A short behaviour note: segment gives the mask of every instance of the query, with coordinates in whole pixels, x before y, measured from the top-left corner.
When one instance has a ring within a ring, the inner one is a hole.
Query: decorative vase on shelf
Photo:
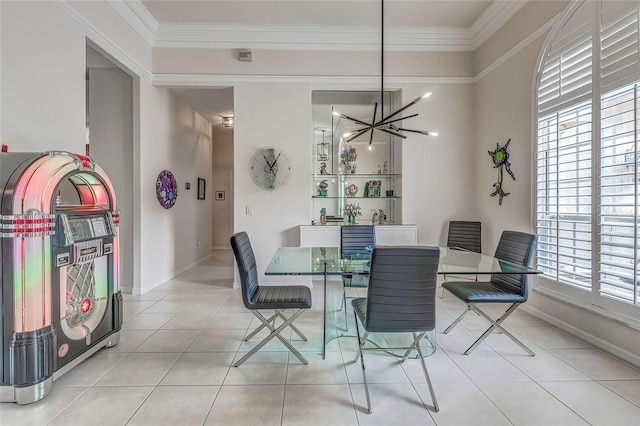
[[[355,174],[356,170],[356,165],[355,161],[351,161],[346,163],[346,168],[345,173],[348,173]]]
[[[349,224],[354,225],[356,224],[356,215],[350,215],[349,218]]]

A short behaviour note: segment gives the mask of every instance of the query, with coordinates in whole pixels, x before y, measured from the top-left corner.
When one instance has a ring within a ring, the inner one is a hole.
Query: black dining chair
[[[258,279],[256,263],[250,240],[246,232],[239,232],[232,236],[230,240],[240,275],[243,304],[263,323],[245,338],[245,342],[249,340],[264,328],[271,330],[269,334],[232,366],[238,367],[276,336],[303,364],[308,364],[307,359],[297,350],[280,333],[288,326],[306,342],[306,337],[293,323],[301,314],[311,307],[312,303],[311,290],[306,286],[295,285],[291,286],[260,286]],[[264,310],[274,310],[273,315],[267,318],[259,311]],[[295,310],[289,318],[284,315],[284,310]],[[276,328],[276,319],[280,319],[284,322]]]
[[[346,259],[356,257],[360,258],[365,257],[369,257],[375,245],[375,227],[371,225],[345,225],[341,227],[340,252],[341,258]],[[341,309],[344,307],[346,329],[348,329],[346,302],[346,288],[351,287],[367,287],[369,278],[365,275],[342,274],[343,288],[343,297]]]
[[[405,361],[412,351],[417,351],[428,386],[435,412],[439,408],[420,346],[420,342],[427,333],[435,329],[435,294],[440,251],[438,247],[426,247],[416,246],[406,247],[397,246],[393,247],[374,247],[372,255],[368,291],[367,297],[352,300],[359,346],[354,362],[360,357],[364,381],[368,412],[372,411],[365,366],[364,351],[382,351],[402,350],[406,351],[401,358],[401,362]],[[411,333],[413,338],[412,343],[407,347],[382,348],[378,347],[364,348],[368,336],[370,332],[391,333]],[[361,334],[359,322],[365,334]]]
[[[481,222],[475,221],[450,221],[448,229],[447,247],[452,248],[457,248],[478,253],[481,253]]]
[[[447,243],[448,248],[458,249],[472,252],[481,253],[481,222],[477,221],[450,221],[448,226]],[[467,276],[457,276],[454,278],[469,279]],[[440,298],[442,298],[444,294],[444,288],[441,288]],[[445,281],[449,279],[446,273],[443,277]],[[477,281],[477,275],[473,277]]]
[[[488,282],[464,281],[448,281],[443,283],[443,288],[447,290],[460,300],[467,304],[467,309],[444,331],[445,335],[456,326],[469,311],[474,311],[492,324],[463,354],[468,355],[494,331],[498,330],[510,338],[532,357],[536,354],[501,325],[521,304],[526,302],[528,297],[528,286],[529,274],[493,274]],[[504,231],[497,246],[494,257],[518,265],[531,266],[536,248],[538,236],[526,233],[513,231]],[[478,307],[478,304],[507,303],[511,304],[504,314],[495,320]]]

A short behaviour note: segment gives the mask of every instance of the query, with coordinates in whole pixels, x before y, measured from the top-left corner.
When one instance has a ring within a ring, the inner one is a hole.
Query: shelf
[[[360,199],[377,200],[381,199],[390,200],[400,199],[402,198],[397,196],[391,197],[369,197],[357,196],[353,197],[339,196],[329,196],[325,197],[317,196],[312,196],[313,199],[343,199],[346,201],[353,199]]]
[[[402,176],[401,174],[353,174],[347,173],[349,174],[330,174],[324,175],[318,174],[314,174],[311,176],[315,179],[324,179],[344,177],[345,178],[352,178],[350,177],[357,178],[398,178]]]

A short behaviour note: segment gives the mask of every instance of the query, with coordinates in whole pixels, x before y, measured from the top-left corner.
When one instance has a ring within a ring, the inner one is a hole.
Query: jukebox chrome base
[[[34,385],[24,387],[4,386],[0,386],[0,402],[15,402],[18,404],[29,404],[40,400],[49,394],[53,387],[53,382],[72,369],[72,368],[81,363],[96,352],[104,347],[109,348],[117,345],[120,339],[120,330],[107,336],[101,341],[83,353],[75,359],[57,371],[50,377],[41,382]]]

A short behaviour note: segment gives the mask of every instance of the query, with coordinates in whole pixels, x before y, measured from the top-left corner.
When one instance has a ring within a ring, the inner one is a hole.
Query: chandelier
[[[363,127],[354,130],[343,135],[346,139],[347,143],[369,132],[370,132],[369,145],[372,145],[374,130],[381,131],[403,139],[408,138],[402,132],[416,133],[429,136],[438,136],[438,133],[432,131],[411,129],[402,127],[401,121],[409,118],[418,117],[417,113],[404,117],[397,118],[398,115],[427,97],[431,96],[431,92],[426,93],[398,110],[386,116],[383,115],[382,108],[384,96],[384,0],[381,0],[381,88],[380,93],[381,115],[383,117],[376,121],[378,105],[377,101],[374,105],[373,117],[370,123],[349,116],[333,110],[333,115],[352,122]]]

